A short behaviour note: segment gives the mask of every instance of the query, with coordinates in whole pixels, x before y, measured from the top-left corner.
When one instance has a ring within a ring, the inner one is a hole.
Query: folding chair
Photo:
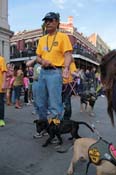
[[[74,82],[69,83],[70,89],[69,95],[70,94],[71,95],[72,94],[76,96],[77,96],[77,91],[76,93],[77,87],[78,78],[74,78],[73,81]]]

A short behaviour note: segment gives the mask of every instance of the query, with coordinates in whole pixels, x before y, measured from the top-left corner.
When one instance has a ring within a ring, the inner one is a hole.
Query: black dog
[[[81,105],[80,110],[82,113],[83,109],[83,104],[85,104],[85,108],[86,110],[89,106],[90,108],[90,115],[94,114],[93,113],[93,109],[98,96],[96,93],[90,93],[92,92],[86,93],[87,92],[80,94],[80,107]]]
[[[78,134],[79,126],[80,124],[84,124],[85,125],[93,132],[94,132],[93,128],[89,125],[86,123],[82,121],[76,122],[78,121],[68,120],[63,120],[59,122],[61,123],[57,124],[56,124],[52,121],[49,125],[48,120],[34,120],[34,123],[36,123],[36,129],[38,133],[39,133],[44,130],[48,131],[49,137],[46,141],[44,145],[43,143],[43,147],[49,146],[47,145],[50,144],[52,140],[56,135],[59,141],[59,144],[62,144],[63,142],[61,137],[61,133],[62,134],[70,133],[72,137],[70,139],[76,138],[75,139],[81,138]]]

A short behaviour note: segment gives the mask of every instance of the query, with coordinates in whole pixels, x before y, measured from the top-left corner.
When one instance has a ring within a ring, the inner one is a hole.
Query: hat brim
[[[56,19],[52,17],[45,17],[41,20],[43,21],[51,19]]]

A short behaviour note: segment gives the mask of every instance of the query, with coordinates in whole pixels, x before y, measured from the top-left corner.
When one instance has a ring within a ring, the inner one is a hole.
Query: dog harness
[[[56,125],[60,124],[60,120],[57,118],[49,118],[48,121],[49,124],[53,123],[52,122]]]
[[[101,138],[94,144],[93,144],[89,147],[88,152],[89,161],[87,165],[86,171],[86,175],[88,173],[88,169],[91,162],[92,163],[96,165],[100,165],[101,161],[104,160],[110,161],[110,162],[116,166],[116,148],[113,144],[108,142],[105,140]]]

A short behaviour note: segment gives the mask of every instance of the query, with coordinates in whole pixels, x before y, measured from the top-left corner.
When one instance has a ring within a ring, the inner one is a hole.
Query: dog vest
[[[56,125],[60,124],[60,120],[57,118],[49,118],[48,121],[49,124],[53,123],[52,122]]]
[[[101,137],[96,143],[91,145],[88,150],[88,154],[89,160],[88,165],[87,163],[86,174],[87,174],[90,163],[92,163],[96,165],[100,165],[101,161],[104,160],[110,161],[110,162],[116,166],[116,147],[110,143],[105,140],[104,141]]]

